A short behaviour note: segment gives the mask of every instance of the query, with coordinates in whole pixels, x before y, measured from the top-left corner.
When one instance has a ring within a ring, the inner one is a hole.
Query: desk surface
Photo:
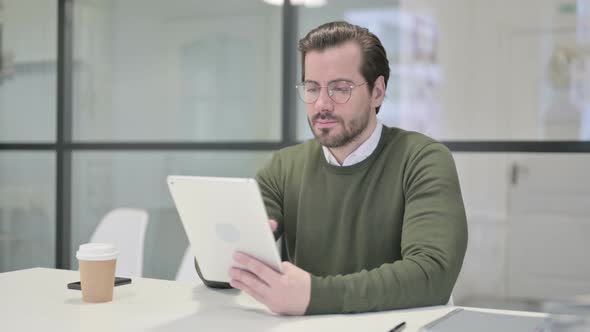
[[[451,311],[455,307],[443,306],[363,314],[286,317],[275,315],[247,295],[236,290],[210,290],[201,284],[142,278],[133,278],[133,284],[115,287],[113,303],[90,304],[82,302],[80,291],[66,289],[66,283],[79,280],[79,272],[73,271],[39,268],[0,273],[0,326],[7,331],[137,331],[354,331],[387,331],[402,320],[408,323],[404,332],[418,331],[421,326]],[[501,312],[534,316],[543,314],[508,311],[477,309],[482,311]]]

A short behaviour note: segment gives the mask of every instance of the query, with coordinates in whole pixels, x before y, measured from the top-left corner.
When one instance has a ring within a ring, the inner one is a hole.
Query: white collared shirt
[[[383,124],[378,120],[376,126],[371,136],[349,155],[345,159],[341,165],[327,147],[323,146],[322,147],[325,157],[327,161],[330,165],[338,166],[350,166],[358,163],[366,159],[376,148],[379,142],[381,136]]]

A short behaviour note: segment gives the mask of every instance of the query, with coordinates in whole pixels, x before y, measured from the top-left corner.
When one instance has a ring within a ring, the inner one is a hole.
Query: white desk
[[[66,283],[79,280],[79,272],[40,268],[0,273],[0,330],[5,331],[204,331],[360,331],[387,331],[400,321],[407,321],[405,332],[416,331],[425,324],[449,312],[453,307],[443,306],[365,314],[288,317],[274,315],[247,295],[235,290],[211,290],[202,285],[154,279],[134,278],[132,284],[115,287],[114,302],[98,304],[82,303],[80,291],[66,289]],[[534,313],[508,312],[521,315],[543,315]]]

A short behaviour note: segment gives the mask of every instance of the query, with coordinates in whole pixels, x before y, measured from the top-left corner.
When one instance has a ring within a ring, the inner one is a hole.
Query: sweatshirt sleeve
[[[284,228],[283,223],[284,218],[283,209],[283,192],[284,184],[280,177],[281,167],[280,155],[277,152],[272,158],[256,175],[256,180],[259,186],[266,210],[269,219],[275,219],[278,223],[278,228],[274,236],[277,238],[282,234]]]
[[[401,245],[402,260],[384,264],[377,268],[346,275],[337,275],[322,277],[312,276],[311,301],[305,314],[348,313],[385,310],[444,304],[448,301],[462,265],[467,245],[467,223],[456,168],[450,151],[441,143],[429,143],[411,156],[405,167],[403,188],[405,200]]]

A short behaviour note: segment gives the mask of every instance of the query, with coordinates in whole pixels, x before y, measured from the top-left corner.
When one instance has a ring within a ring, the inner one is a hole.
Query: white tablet
[[[280,257],[268,219],[261,194],[257,182],[250,178],[233,178],[182,176],[173,176],[167,176],[167,183],[184,228],[189,240],[192,252],[198,263],[197,272],[206,285],[216,287],[227,287],[230,279],[228,274],[229,268],[236,265],[232,257],[236,250],[253,256],[279,272],[283,273]]]

